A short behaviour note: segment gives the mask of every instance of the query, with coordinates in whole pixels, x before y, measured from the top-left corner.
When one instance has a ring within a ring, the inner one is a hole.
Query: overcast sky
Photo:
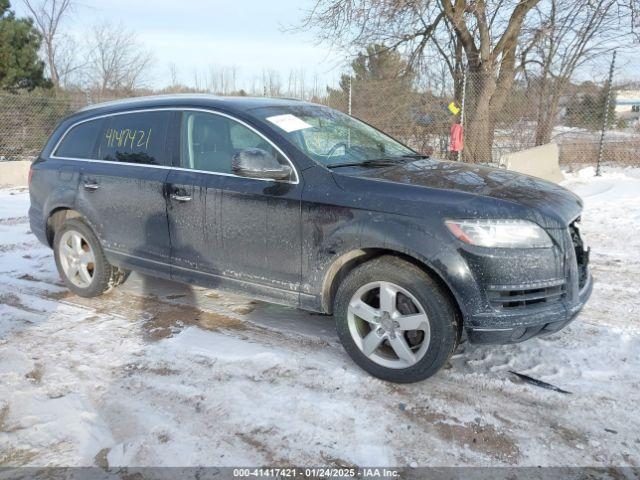
[[[259,76],[265,68],[278,70],[284,83],[290,70],[303,68],[309,80],[317,74],[323,82],[334,82],[345,63],[342,56],[324,46],[318,46],[310,32],[289,33],[282,30],[287,27],[300,24],[313,0],[131,0],[79,0],[80,5],[64,27],[80,39],[86,35],[91,26],[106,20],[124,25],[127,29],[135,31],[139,39],[153,52],[155,59],[154,72],[151,78],[154,87],[161,87],[168,83],[169,63],[176,63],[181,83],[194,84],[194,71],[205,72],[212,64],[238,67],[241,78],[249,85],[253,76]],[[12,6],[21,17],[27,13],[21,0],[12,0]]]
[[[283,31],[288,27],[301,24],[306,12],[314,4],[313,0],[77,0],[79,5],[65,26],[80,41],[89,34],[91,26],[106,20],[135,32],[142,43],[152,51],[155,58],[153,70],[148,77],[149,86],[158,88],[169,84],[169,63],[176,63],[180,83],[194,86],[196,71],[201,79],[212,65],[238,67],[240,80],[238,88],[251,88],[252,79],[260,76],[265,68],[279,71],[281,83],[286,90],[288,73],[292,70],[303,69],[308,85],[317,74],[320,85],[335,84],[347,64],[343,55],[331,50],[325,45],[318,45],[312,32],[297,32]],[[635,49],[619,52],[616,75],[621,81],[623,77],[636,78],[640,69],[637,64]],[[603,80],[608,72],[609,58],[608,54],[596,64],[585,67],[577,78]],[[27,15],[21,0],[12,0],[12,6],[21,17]]]

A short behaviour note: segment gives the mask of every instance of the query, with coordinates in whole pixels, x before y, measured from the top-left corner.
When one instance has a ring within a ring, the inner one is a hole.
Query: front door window
[[[201,171],[217,173],[232,174],[232,161],[235,154],[245,149],[256,148],[262,149],[270,153],[284,164],[287,163],[275,148],[262,137],[246,126],[234,120],[221,115],[203,112],[187,112],[183,113],[181,129],[181,167]]]

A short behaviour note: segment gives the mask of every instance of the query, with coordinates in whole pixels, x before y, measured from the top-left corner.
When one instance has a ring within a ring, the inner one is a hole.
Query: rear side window
[[[97,119],[84,122],[79,124],[74,127],[67,133],[54,153],[55,156],[61,157],[85,159],[90,159],[94,158],[94,151],[104,124],[104,119]]]
[[[106,118],[98,149],[97,158],[101,160],[154,165],[168,165],[168,156],[166,151],[167,135],[172,112],[164,111],[157,112],[145,112],[114,115]]]

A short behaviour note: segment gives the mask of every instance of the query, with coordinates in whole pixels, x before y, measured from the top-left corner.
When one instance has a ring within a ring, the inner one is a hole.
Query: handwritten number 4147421
[[[109,129],[105,135],[107,141],[107,145],[110,149],[115,147],[120,148],[139,149],[148,150],[152,129],[143,130],[139,129],[130,129]]]

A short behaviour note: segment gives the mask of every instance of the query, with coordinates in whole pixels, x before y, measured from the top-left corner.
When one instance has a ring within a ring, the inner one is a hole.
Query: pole
[[[349,76],[349,82],[348,103],[348,114],[351,115],[352,111],[352,78],[353,77]],[[351,148],[351,131],[349,127],[348,134],[348,148]]]
[[[351,115],[352,113],[352,79],[350,75],[349,77],[349,82],[348,101],[348,114]]]
[[[603,121],[599,145],[599,150],[597,159],[596,176],[601,176],[601,163],[603,155],[603,150],[606,130],[609,122],[609,114],[611,98],[612,86],[617,50],[614,50],[610,67],[607,89],[607,93],[603,115]]]
[[[463,85],[461,103],[460,119],[460,123],[464,129],[465,100],[466,95],[467,73],[466,68],[463,73]],[[457,151],[457,161],[462,161],[462,150]]]

